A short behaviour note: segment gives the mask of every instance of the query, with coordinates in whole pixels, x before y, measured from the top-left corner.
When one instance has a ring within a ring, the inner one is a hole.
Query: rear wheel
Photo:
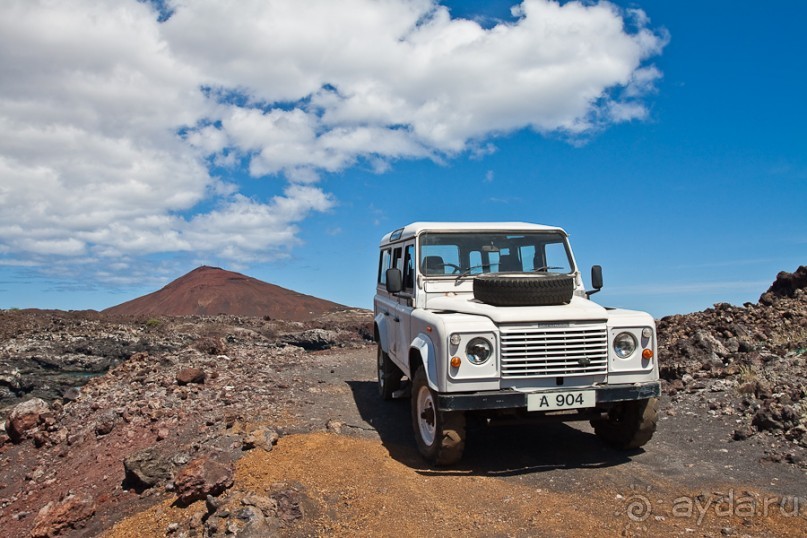
[[[424,368],[419,368],[414,375],[412,382],[411,408],[413,429],[419,451],[427,460],[437,465],[450,465],[460,460],[464,449],[465,439],[465,416],[463,412],[452,412],[440,411],[437,407],[437,399],[435,394],[428,385]]]
[[[379,342],[377,349],[377,370],[378,388],[379,396],[384,400],[392,400],[394,392],[400,389],[401,381],[403,375],[401,371],[391,360],[388,354],[383,351]]]
[[[591,420],[596,435],[609,445],[621,449],[634,449],[645,445],[652,437],[656,429],[658,409],[658,398],[620,402],[609,411],[607,419]]]

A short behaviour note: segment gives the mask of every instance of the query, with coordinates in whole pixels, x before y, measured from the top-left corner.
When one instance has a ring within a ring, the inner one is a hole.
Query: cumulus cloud
[[[661,74],[648,60],[661,52],[666,40],[640,10],[623,11],[611,4],[526,0],[512,8],[512,19],[486,28],[471,20],[454,19],[447,8],[430,0],[306,0],[243,0],[236,6],[217,0],[172,0],[150,3],[127,0],[77,0],[69,3],[40,0],[10,0],[0,15],[0,226],[0,250],[7,264],[58,256],[82,261],[167,252],[209,253],[244,261],[283,256],[296,243],[297,225],[312,213],[330,210],[336,201],[318,185],[323,175],[363,163],[382,174],[397,159],[445,159],[465,151],[473,154],[492,151],[486,138],[522,128],[577,136],[613,123],[646,118],[645,98]],[[235,178],[242,166],[250,176],[276,182],[278,193],[264,200],[244,197],[234,180],[220,180],[212,170],[230,170]]]

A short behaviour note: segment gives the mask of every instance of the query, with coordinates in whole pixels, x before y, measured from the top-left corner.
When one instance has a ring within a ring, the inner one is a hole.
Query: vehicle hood
[[[505,307],[489,305],[478,301],[467,295],[428,298],[427,308],[432,310],[461,313],[484,316],[498,324],[503,323],[558,321],[607,320],[609,316],[605,308],[593,302],[581,297],[573,296],[571,302],[566,305],[540,306],[525,306]]]

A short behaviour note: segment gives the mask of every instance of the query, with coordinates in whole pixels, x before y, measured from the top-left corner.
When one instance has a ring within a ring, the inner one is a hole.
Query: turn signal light
[[[647,360],[649,360],[653,358],[653,351],[650,349],[644,349],[642,352],[642,357]]]
[[[455,368],[458,368],[461,364],[461,360],[460,358],[455,356],[456,357],[452,357],[450,361],[450,365]]]

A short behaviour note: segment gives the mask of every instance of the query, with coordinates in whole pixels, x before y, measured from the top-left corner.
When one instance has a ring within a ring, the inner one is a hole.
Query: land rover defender
[[[411,395],[411,422],[419,452],[437,466],[454,464],[461,458],[465,443],[466,418],[472,416],[486,422],[523,419],[590,420],[596,435],[611,446],[630,450],[648,443],[656,428],[659,386],[656,327],[653,318],[644,312],[602,307],[588,298],[603,286],[600,266],[591,267],[592,290],[586,291],[565,231],[557,227],[515,222],[480,223],[416,222],[390,232],[381,239],[374,310],[374,328],[377,345],[378,392],[384,400]]]

